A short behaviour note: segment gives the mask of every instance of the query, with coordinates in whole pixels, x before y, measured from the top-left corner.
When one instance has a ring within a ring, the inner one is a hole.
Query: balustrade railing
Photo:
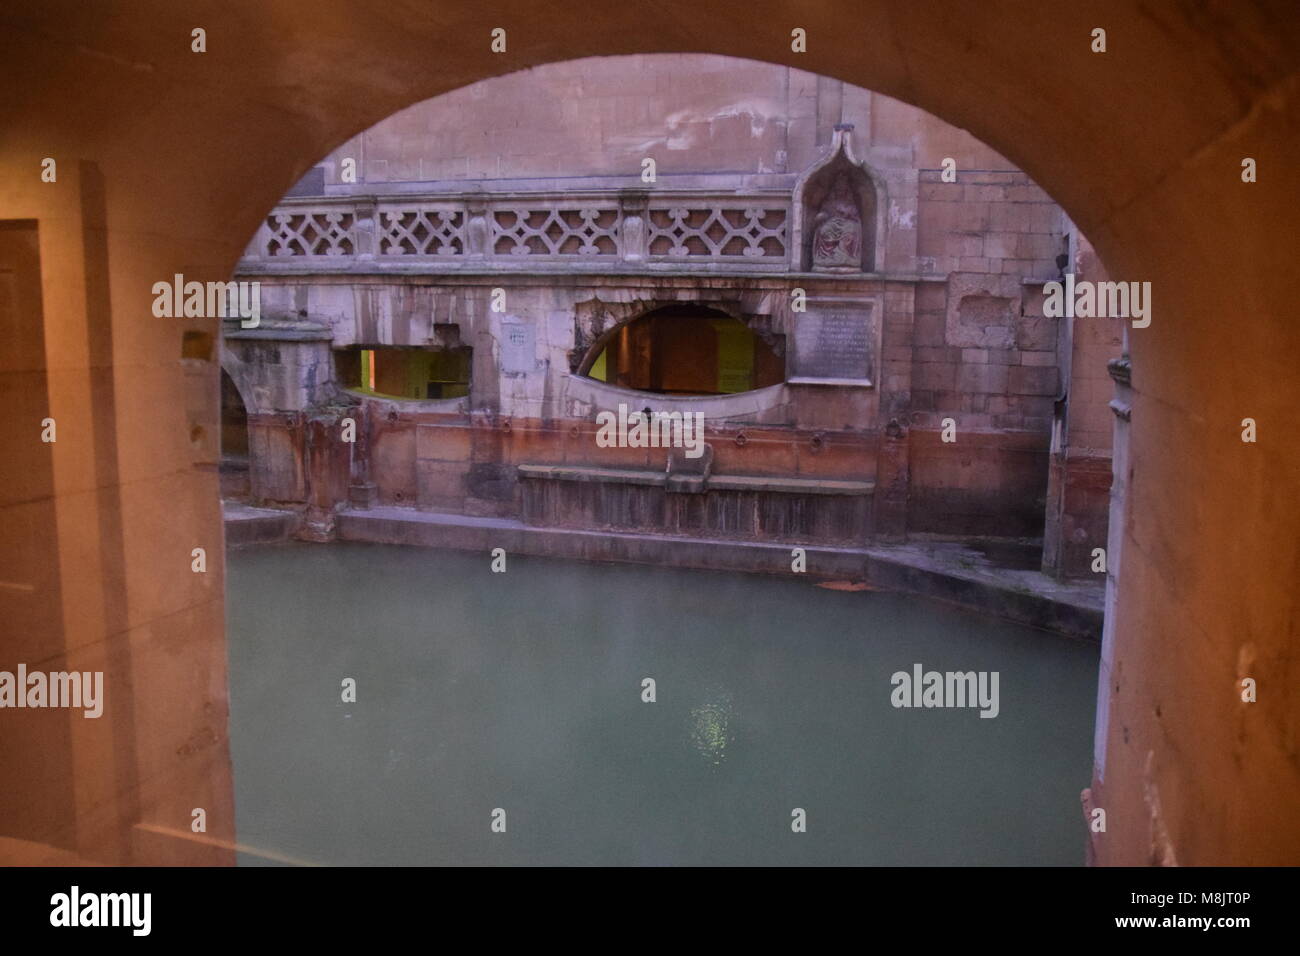
[[[469,195],[438,197],[348,197],[285,200],[267,216],[247,250],[240,268],[250,271],[273,271],[278,267],[348,271],[406,265],[450,269],[484,267],[530,268],[573,263],[600,268],[663,267],[783,270],[790,266],[790,197],[784,194],[621,193],[575,195]]]

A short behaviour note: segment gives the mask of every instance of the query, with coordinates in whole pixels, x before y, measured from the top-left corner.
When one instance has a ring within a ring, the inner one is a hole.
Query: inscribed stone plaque
[[[536,367],[535,348],[535,329],[530,325],[519,323],[502,323],[501,328],[501,369],[506,374],[521,374],[532,372]]]
[[[871,366],[872,312],[870,303],[828,303],[824,306],[816,306],[797,318],[795,337],[796,349],[794,379],[835,380],[865,383],[869,382]]]

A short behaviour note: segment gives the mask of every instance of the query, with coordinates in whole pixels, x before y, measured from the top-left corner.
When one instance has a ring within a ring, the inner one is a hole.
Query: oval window
[[[778,384],[784,380],[784,359],[740,320],[716,309],[690,305],[676,305],[657,309],[618,328],[591,361],[585,373],[589,377],[618,387],[663,394],[696,395],[733,394]]]

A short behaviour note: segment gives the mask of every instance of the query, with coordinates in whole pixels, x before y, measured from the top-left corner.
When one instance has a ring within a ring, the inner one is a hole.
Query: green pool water
[[[492,573],[489,556],[378,545],[290,544],[230,552],[227,587],[232,739],[240,863],[399,864],[868,864],[1079,865],[1085,838],[1078,793],[1090,777],[1096,647],[896,592],[831,592],[803,579],[509,557],[506,573]],[[895,708],[891,676],[919,663],[927,670],[999,672],[999,715],[987,720],[974,708]],[[356,681],[356,702],[341,700],[346,678]],[[792,831],[795,809],[805,811],[806,832]],[[654,679],[655,703],[644,702],[644,679]]]

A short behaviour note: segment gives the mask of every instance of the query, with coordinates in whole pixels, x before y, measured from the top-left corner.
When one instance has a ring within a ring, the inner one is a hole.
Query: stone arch
[[[1282,864],[1300,859],[1300,734],[1292,694],[1264,695],[1245,712],[1232,690],[1241,666],[1287,673],[1299,610],[1289,569],[1300,565],[1300,514],[1276,503],[1297,478],[1295,452],[1284,444],[1243,446],[1237,424],[1247,415],[1279,434],[1300,404],[1300,328],[1294,321],[1294,181],[1285,174],[1300,147],[1300,20],[1292,5],[1255,0],[1220,18],[1188,6],[1107,6],[1111,50],[1094,55],[1088,42],[1098,11],[1078,4],[1026,16],[1020,6],[963,8],[895,0],[840,1],[798,11],[821,73],[904,100],[974,133],[1048,189],[1092,240],[1115,277],[1153,282],[1155,321],[1132,338],[1130,510],[1124,523],[1124,579],[1104,655],[1114,681],[1099,710],[1099,735],[1111,742],[1096,799],[1111,823],[1095,842],[1101,863],[1151,863],[1152,833],[1165,833],[1181,864]],[[220,587],[200,587],[186,563],[163,558],[221,536],[211,472],[188,468],[190,449],[174,336],[157,335],[150,286],[176,273],[224,282],[264,212],[328,150],[401,107],[512,68],[583,56],[680,50],[684,36],[716,53],[805,65],[789,48],[786,5],[759,0],[734,17],[682,3],[667,17],[659,4],[631,2],[602,9],[502,0],[493,12],[510,27],[510,53],[490,54],[487,21],[450,32],[445,12],[413,6],[399,22],[373,18],[341,41],[338,25],[358,20],[354,3],[321,0],[288,31],[281,17],[252,17],[232,6],[207,10],[208,52],[197,58],[183,41],[193,26],[187,9],[159,0],[148,0],[72,26],[79,42],[68,44],[65,6],[21,1],[4,39],[12,126],[25,132],[0,151],[6,218],[40,220],[46,322],[66,381],[87,388],[111,373],[120,407],[133,410],[132,428],[96,430],[98,457],[62,441],[50,451],[67,482],[50,499],[59,511],[81,507],[80,487],[103,487],[92,518],[36,528],[56,542],[64,581],[108,582],[101,592],[68,592],[86,626],[67,643],[96,654],[120,634],[128,580],[132,623],[178,651],[135,663],[121,653],[121,746],[105,757],[87,750],[76,831],[57,837],[89,859],[141,863],[234,861]],[[168,521],[125,535],[122,523],[147,520],[112,491],[129,484],[133,496],[176,502]],[[163,836],[196,805],[209,809],[209,841]],[[45,154],[86,158],[60,164],[58,189],[31,174]],[[72,401],[59,420],[94,428],[95,403]],[[131,344],[131,369],[114,368],[114,342]],[[4,474],[22,475],[32,452],[15,450]],[[1258,163],[1259,181],[1242,184],[1243,156]],[[366,70],[339,70],[342,55],[354,55]],[[1226,332],[1223,316],[1249,316]]]
[[[250,415],[270,410],[260,408],[257,401],[258,391],[256,383],[248,365],[223,340],[220,349],[220,373],[230,379],[243,401],[245,409]]]

